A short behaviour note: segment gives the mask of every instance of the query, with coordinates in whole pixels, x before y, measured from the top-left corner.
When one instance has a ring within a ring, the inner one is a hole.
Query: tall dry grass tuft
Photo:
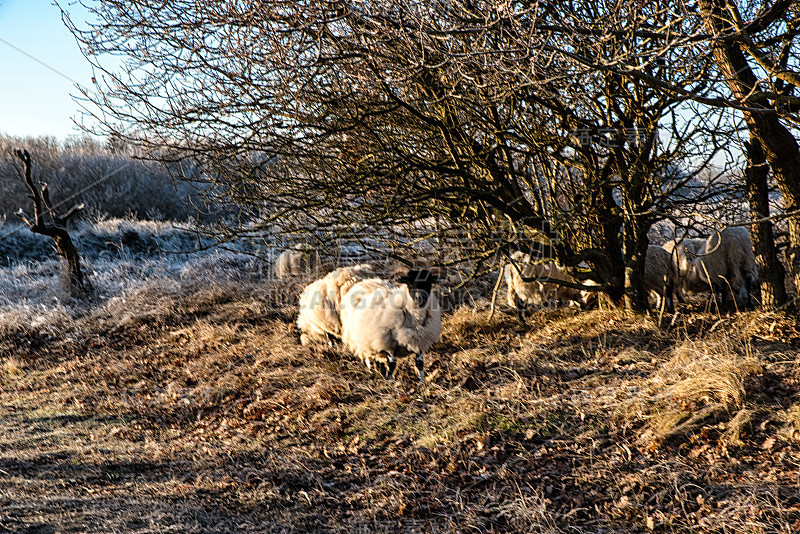
[[[787,409],[779,412],[777,418],[783,425],[779,432],[779,436],[783,439],[789,441],[800,442],[800,404],[795,403]]]
[[[24,363],[17,357],[0,358],[0,384],[8,380],[14,380],[24,375]]]
[[[502,341],[515,333],[520,327],[519,323],[515,317],[508,315],[499,315],[490,320],[488,314],[484,312],[476,312],[474,308],[467,306],[462,306],[457,308],[451,313],[445,316],[442,326],[442,339],[455,346],[479,341],[485,344],[489,344]]]
[[[734,337],[719,337],[713,339],[685,340],[674,348],[669,359],[660,365],[638,397],[628,404],[627,408],[637,407],[634,412],[645,421],[645,431],[639,435],[641,440],[649,441],[651,445],[676,437],[689,434],[708,421],[733,418],[732,430],[747,422],[746,412],[742,411],[747,400],[747,384],[749,379],[763,371],[762,363],[746,339]],[[738,420],[733,414],[739,414]],[[737,441],[733,434],[732,441]]]
[[[741,407],[745,398],[745,382],[748,377],[762,370],[762,366],[747,342],[724,339],[713,341],[685,341],[674,349],[672,358],[657,371],[653,381],[663,383],[674,400],[707,404],[719,403],[727,410]]]

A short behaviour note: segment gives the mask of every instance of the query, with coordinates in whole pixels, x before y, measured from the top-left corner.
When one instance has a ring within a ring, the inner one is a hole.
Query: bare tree
[[[675,195],[693,176],[668,172],[677,161],[693,159],[701,169],[725,143],[716,134],[721,113],[687,114],[685,98],[646,83],[674,72],[652,57],[665,57],[682,68],[680,76],[701,85],[707,65],[695,62],[691,51],[669,48],[669,27],[675,17],[667,1],[627,13],[587,0],[564,6],[549,3],[513,4],[504,1],[400,2],[315,1],[226,3],[141,0],[87,2],[95,21],[86,28],[70,26],[98,70],[96,92],[85,94],[88,111],[96,113],[101,133],[147,149],[154,159],[195,159],[216,200],[241,209],[240,226],[215,228],[215,232],[303,232],[320,238],[346,229],[366,236],[403,235],[407,245],[418,243],[413,234],[441,235],[443,227],[468,237],[472,247],[463,255],[487,264],[520,238],[544,245],[581,280],[592,278],[614,299],[634,308],[645,306],[642,269],[649,227],[679,205],[701,202],[712,193],[707,189],[680,199]],[[125,56],[121,70],[103,70],[104,53]],[[609,57],[627,57],[631,72],[602,67]]]
[[[715,108],[732,110],[735,119],[726,128],[733,146],[739,146],[737,121],[742,120],[751,140],[760,144],[783,199],[784,210],[772,217],[786,220],[789,231],[787,262],[795,287],[800,286],[800,148],[789,126],[800,124],[800,97],[797,93],[800,80],[800,59],[797,40],[800,33],[800,15],[796,2],[785,0],[774,2],[742,2],[735,0],[702,0],[696,4],[675,3],[664,7],[669,13],[662,24],[647,26],[627,25],[631,34],[650,39],[652,46],[648,49],[636,46],[635,53],[623,50],[600,57],[580,53],[571,44],[577,40],[589,38],[604,41],[609,32],[622,31],[617,27],[604,27],[581,23],[576,26],[554,21],[551,28],[565,38],[553,46],[585,67],[634,77],[641,82],[679,99],[695,102],[707,111]],[[659,8],[633,1],[618,3],[616,9],[627,17]],[[693,64],[704,76],[685,75],[687,63],[673,58],[694,56]],[[664,71],[654,74],[641,70],[642,62],[664,64]],[[761,221],[762,207],[754,204],[751,209],[763,232],[770,221]],[[781,289],[774,285],[779,277],[766,273],[774,282],[770,290],[779,296]],[[769,246],[766,240],[758,246]],[[571,33],[577,37],[566,38]],[[774,255],[774,250],[764,253]]]
[[[51,203],[47,184],[41,182],[38,189],[32,180],[32,163],[30,153],[25,149],[17,149],[13,152],[24,164],[24,180],[30,191],[34,209],[34,219],[28,219],[21,208],[17,214],[29,227],[32,232],[47,236],[53,239],[56,249],[64,264],[67,284],[70,293],[77,298],[86,297],[91,291],[91,285],[82,270],[79,253],[70,236],[66,226],[68,219],[77,213],[83,208],[82,204],[73,207],[62,216],[56,214]]]

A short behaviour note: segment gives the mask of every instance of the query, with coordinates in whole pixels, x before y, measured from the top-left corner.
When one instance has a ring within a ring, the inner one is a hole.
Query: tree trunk
[[[746,103],[750,108],[742,111],[749,128],[751,139],[760,141],[767,161],[772,169],[774,177],[783,197],[786,213],[793,213],[800,208],[800,149],[794,136],[780,121],[774,110],[767,107],[768,102],[748,97],[758,92],[759,83],[742,50],[733,39],[721,38],[714,43],[713,51],[716,64],[724,75],[734,97]],[[735,30],[726,22],[728,5],[720,0],[700,0],[699,4],[705,24],[710,33],[727,37]],[[787,218],[789,234],[789,246],[786,252],[786,259],[796,293],[800,290],[800,216],[793,214]],[[763,111],[751,111],[752,107],[763,106]]]
[[[23,209],[17,214],[29,227],[32,232],[47,236],[53,239],[57,252],[61,258],[62,265],[65,269],[66,284],[71,295],[76,298],[83,298],[88,296],[92,291],[91,285],[83,273],[78,250],[71,238],[66,227],[68,219],[83,208],[82,204],[71,209],[63,216],[59,217],[54,210],[50,200],[47,184],[41,184],[40,189],[34,185],[32,177],[32,164],[31,157],[28,151],[23,149],[17,149],[13,152],[24,164],[24,179],[31,193],[30,197],[34,206],[34,218],[30,220],[24,216]]]
[[[785,287],[785,269],[778,259],[775,247],[772,224],[770,220],[764,220],[754,225],[751,233],[759,275],[761,296],[760,300],[762,309],[774,309],[784,305],[788,299]],[[760,142],[757,138],[751,137],[751,143],[745,143],[748,159],[748,165],[745,173],[752,220],[755,221],[767,218],[769,214],[769,205],[767,180],[768,168],[765,155]]]
[[[626,222],[625,235],[624,234],[625,246],[624,254],[625,260],[625,288],[624,298],[625,308],[637,312],[647,311],[648,306],[648,294],[644,287],[645,273],[645,259],[649,242],[646,231],[642,231],[642,229],[634,218],[630,217]]]
[[[59,229],[43,234],[53,238],[58,253],[62,261],[62,265],[66,268],[65,273],[67,286],[72,296],[78,298],[85,298],[91,291],[91,286],[88,281],[84,276],[81,265],[79,253],[67,231]]]
[[[786,212],[791,214],[800,208],[800,149],[794,137],[775,115],[770,115],[758,113],[745,113],[752,138],[758,139],[761,143],[777,184],[782,194]],[[796,295],[800,289],[800,216],[794,214],[787,218],[789,234],[789,245],[786,251],[786,259]]]

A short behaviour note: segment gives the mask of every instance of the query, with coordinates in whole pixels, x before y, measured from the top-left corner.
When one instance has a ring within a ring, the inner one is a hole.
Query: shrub
[[[190,183],[173,181],[174,176],[191,177],[197,170],[188,164],[175,164],[169,167],[153,162],[136,159],[122,150],[113,148],[88,138],[77,138],[62,143],[53,138],[17,138],[0,136],[0,217],[9,218],[21,208],[30,212],[30,202],[27,189],[21,177],[21,166],[12,153],[14,148],[25,147],[32,154],[34,181],[49,183],[54,207],[70,207],[83,202],[90,217],[130,217],[163,220],[187,221],[198,217],[208,219],[208,215],[201,207],[197,193]]]

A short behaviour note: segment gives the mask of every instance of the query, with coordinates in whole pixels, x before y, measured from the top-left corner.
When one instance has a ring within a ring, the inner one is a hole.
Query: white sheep
[[[511,256],[512,262],[505,266],[504,273],[508,288],[507,299],[509,306],[517,308],[520,318],[524,321],[527,305],[540,306],[548,303],[552,304],[563,303],[575,303],[579,304],[588,300],[586,292],[547,281],[548,279],[565,281],[575,283],[574,279],[565,273],[553,262],[548,262],[532,264],[530,255],[517,250]],[[530,281],[524,281],[523,278],[534,279]]]
[[[708,289],[708,284],[702,281],[699,273],[698,266],[695,261],[698,254],[704,248],[707,238],[704,237],[700,238],[689,238],[675,239],[668,241],[662,246],[671,256],[677,267],[676,293],[680,301],[689,293],[701,292]]]
[[[695,261],[701,280],[707,284],[711,284],[715,292],[719,294],[723,305],[727,302],[727,298],[732,292],[735,302],[739,305],[752,306],[751,292],[759,280],[754,252],[749,230],[743,227],[728,227],[718,233],[714,233],[709,236]]]
[[[351,350],[371,369],[373,360],[384,365],[386,379],[393,377],[397,357],[414,354],[419,380],[424,382],[424,354],[441,336],[441,312],[437,298],[432,292],[432,284],[437,281],[437,276],[429,270],[409,270],[406,275],[398,279],[399,284],[379,279],[365,280],[354,285],[343,297],[341,309],[342,331],[342,341]]]
[[[303,345],[307,345],[314,341],[329,342],[333,339],[341,338],[341,319],[340,315],[342,298],[352,286],[361,281],[375,276],[371,265],[366,264],[337,268],[324,277],[309,284],[302,292],[299,299],[299,312],[296,324],[301,333],[300,340]]]
[[[644,289],[656,298],[656,306],[659,310],[662,304],[661,299],[665,299],[665,308],[670,311],[674,309],[673,298],[678,280],[678,276],[677,263],[673,258],[671,253],[661,246],[649,245],[645,257],[644,280]]]
[[[274,265],[274,274],[277,279],[283,280],[295,277],[306,277],[316,273],[321,263],[319,255],[311,245],[305,244],[297,244],[294,248],[285,250],[277,258]]]
[[[680,292],[705,292],[711,288],[720,295],[722,304],[726,303],[731,291],[737,304],[751,306],[752,302],[750,293],[757,283],[758,274],[749,231],[742,227],[730,227],[704,238],[674,240],[665,244],[664,248],[671,252],[678,265]]]

